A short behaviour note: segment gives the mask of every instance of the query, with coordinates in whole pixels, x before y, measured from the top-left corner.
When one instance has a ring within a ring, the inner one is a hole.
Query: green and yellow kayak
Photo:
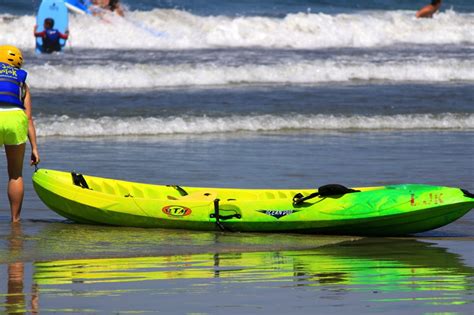
[[[218,230],[248,232],[288,232],[322,234],[361,235],[405,235],[434,229],[450,223],[461,217],[474,208],[474,195],[465,190],[449,187],[409,184],[349,189],[340,185],[328,185],[320,187],[317,191],[306,189],[251,189],[207,188],[137,183],[45,169],[40,169],[33,174],[33,185],[41,200],[51,209],[62,216],[79,223],[137,227],[201,230]]]

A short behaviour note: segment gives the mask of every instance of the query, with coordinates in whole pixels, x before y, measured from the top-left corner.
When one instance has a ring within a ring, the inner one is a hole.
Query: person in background
[[[416,17],[419,18],[432,18],[434,14],[435,13],[440,9],[442,0],[432,0],[430,4],[422,8],[416,13]]]
[[[123,17],[124,16],[124,12],[119,0],[110,0],[107,8],[111,11],[114,12]]]
[[[124,15],[124,11],[122,6],[121,5],[119,0],[93,0],[92,3],[95,6],[99,9],[98,14],[103,13],[101,10],[107,10],[115,13],[123,17]]]
[[[19,222],[24,194],[23,169],[23,165],[26,143],[28,138],[31,145],[31,154],[30,165],[37,165],[40,161],[36,140],[36,132],[32,115],[32,108],[30,91],[26,83],[27,72],[21,69],[23,62],[22,53],[17,47],[6,45],[0,47],[0,146],[4,146],[7,160],[7,166],[9,179],[7,188],[10,205],[12,222]]]
[[[54,20],[51,18],[46,18],[44,21],[44,30],[41,32],[37,32],[37,25],[35,25],[34,30],[34,37],[42,37],[42,42],[41,51],[44,53],[48,53],[59,52],[62,48],[60,43],[60,39],[68,40],[69,31],[66,31],[64,35],[56,29],[54,29]]]

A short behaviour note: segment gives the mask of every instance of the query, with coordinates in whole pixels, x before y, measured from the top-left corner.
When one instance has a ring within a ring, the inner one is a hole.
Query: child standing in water
[[[41,37],[42,41],[41,52],[45,53],[49,53],[61,51],[62,48],[60,43],[60,39],[64,39],[67,40],[69,32],[67,30],[64,35],[56,29],[54,29],[54,20],[51,18],[46,18],[44,21],[44,30],[41,32],[37,32],[37,27],[35,24],[34,33],[34,37]]]
[[[21,69],[23,61],[22,53],[17,47],[11,46],[0,46],[0,146],[4,146],[6,155],[9,180],[7,189],[11,212],[11,222],[19,222],[24,193],[24,187],[22,171],[26,144],[27,139],[29,138],[32,150],[30,164],[37,165],[40,161],[36,140],[36,133],[31,110],[31,96],[26,82],[27,72]]]

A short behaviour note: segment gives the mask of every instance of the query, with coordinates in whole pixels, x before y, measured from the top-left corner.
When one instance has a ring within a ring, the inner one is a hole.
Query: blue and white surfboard
[[[91,14],[90,8],[91,4],[91,0],[65,0],[65,4],[68,9],[73,12],[80,14]]]

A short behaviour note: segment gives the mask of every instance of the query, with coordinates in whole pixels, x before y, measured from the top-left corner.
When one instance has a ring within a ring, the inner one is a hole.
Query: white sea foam
[[[420,58],[413,60],[403,60],[380,63],[357,59],[344,61],[332,60],[323,60],[292,62],[286,62],[274,65],[261,65],[245,64],[241,66],[228,66],[208,63],[193,65],[186,64],[166,65],[121,64],[80,66],[60,65],[41,65],[28,67],[29,74],[28,81],[33,88],[52,89],[62,88],[71,89],[77,88],[84,89],[127,89],[190,86],[279,83],[284,84],[312,84],[328,82],[345,82],[361,80],[378,80],[398,82],[414,81],[425,82],[474,81],[474,60],[445,59],[441,60]]]
[[[106,21],[92,16],[71,15],[70,24],[71,36],[70,45],[77,48],[142,49],[185,49],[227,47],[305,48],[338,47],[373,47],[389,45],[396,43],[432,44],[447,44],[474,43],[474,13],[459,13],[449,10],[436,15],[434,19],[416,19],[412,11],[379,11],[331,15],[320,13],[309,13],[288,14],[285,18],[253,17],[200,16],[183,11],[156,9],[152,11],[140,12],[128,12],[126,19],[114,16],[108,16]],[[35,21],[33,16],[14,17],[0,14],[0,42],[10,43],[25,49],[32,49],[34,45],[32,33]]]
[[[458,114],[447,113],[443,114],[417,114],[385,116],[381,115],[369,116],[303,115],[299,114],[289,115],[272,115],[240,116],[236,115],[216,118],[203,116],[197,117],[131,117],[71,118],[67,116],[59,116],[37,117],[36,123],[39,136],[59,136],[82,137],[109,136],[141,136],[152,135],[185,134],[230,133],[245,131],[250,132],[281,131],[289,130],[334,131],[370,131],[393,130],[474,130],[474,114]]]

